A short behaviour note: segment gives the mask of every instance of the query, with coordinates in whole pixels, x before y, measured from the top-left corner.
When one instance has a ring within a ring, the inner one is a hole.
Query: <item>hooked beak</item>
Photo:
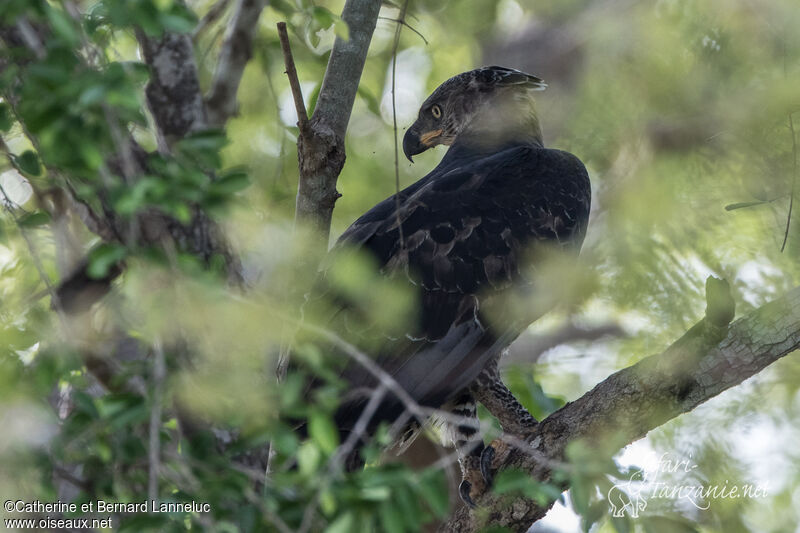
[[[441,129],[426,132],[420,135],[415,126],[411,126],[406,132],[403,139],[403,151],[407,158],[413,163],[412,156],[423,152],[436,144],[436,140],[442,133]]]

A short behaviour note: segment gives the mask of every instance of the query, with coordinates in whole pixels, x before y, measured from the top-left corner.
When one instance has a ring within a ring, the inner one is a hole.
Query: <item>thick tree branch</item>
[[[147,101],[155,122],[158,135],[160,151],[169,151],[172,144],[194,131],[209,127],[205,103],[201,94],[192,41],[189,35],[166,33],[159,37],[150,37],[142,31],[136,31],[146,63],[151,67],[151,77],[145,89]],[[142,239],[147,243],[160,243],[168,235],[180,250],[186,250],[207,261],[214,255],[219,254],[224,258],[229,278],[234,283],[241,281],[240,265],[219,228],[203,211],[196,210],[193,220],[186,226],[158,212],[145,213],[138,217],[141,228]]]
[[[165,33],[159,37],[148,36],[142,31],[137,31],[137,38],[141,46],[144,58],[151,70],[151,77],[145,89],[147,101],[157,127],[158,134],[159,150],[166,152],[173,143],[192,131],[203,129],[207,124],[205,106],[200,89],[191,36],[183,34]]]
[[[209,123],[214,126],[221,126],[232,116],[236,114],[237,108],[236,94],[246,65],[253,55],[253,41],[257,29],[259,17],[266,4],[266,0],[237,0],[233,16],[228,26],[220,53],[211,88],[206,99]]]
[[[800,287],[739,319],[726,329],[710,310],[705,318],[661,354],[651,356],[630,367],[613,374],[579,399],[568,404],[542,421],[525,438],[538,453],[553,461],[562,461],[567,445],[577,439],[611,442],[620,447],[644,436],[647,432],[692,409],[723,391],[740,383],[790,352],[800,348]],[[508,527],[516,531],[526,531],[532,523],[544,516],[550,506],[541,506],[530,500],[520,498],[512,502],[487,494],[478,503],[487,513],[474,513],[465,508],[458,509],[440,531],[476,532],[484,523],[478,516],[486,516],[491,523]],[[529,472],[536,480],[547,481],[551,473],[548,463],[523,451],[511,450],[500,461],[499,468],[514,468]]]
[[[330,57],[307,135],[300,135],[298,139],[298,155],[300,171],[296,209],[296,221],[311,226],[326,244],[329,236],[331,217],[335,202],[340,195],[336,190],[336,182],[345,162],[345,151],[344,138],[371,40],[376,24],[381,4],[381,0],[347,0],[341,16],[349,27],[349,40],[336,39]]]

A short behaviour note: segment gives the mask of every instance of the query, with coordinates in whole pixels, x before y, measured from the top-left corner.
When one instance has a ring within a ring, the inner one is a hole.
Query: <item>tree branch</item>
[[[192,42],[189,35],[169,33],[165,33],[159,37],[152,37],[139,30],[137,36],[145,61],[151,70],[151,77],[145,89],[147,102],[157,127],[159,150],[166,153],[173,143],[192,131],[203,129],[207,124],[205,106],[200,89]]]
[[[548,334],[536,335],[528,334],[515,341],[509,348],[508,353],[502,358],[501,363],[504,368],[517,363],[533,363],[539,360],[547,351],[567,343],[592,341],[596,341],[603,338],[621,338],[627,336],[626,332],[617,323],[608,323],[590,327],[582,327],[571,322]]]
[[[298,119],[298,125],[301,135],[307,134],[308,130],[308,118],[301,90],[294,61],[292,54],[285,22],[277,22],[277,28],[283,54],[287,77],[288,77]]]
[[[536,451],[553,461],[562,461],[568,443],[579,439],[612,442],[619,447],[643,437],[647,432],[684,413],[731,387],[735,386],[785,355],[800,348],[800,286],[784,296],[757,309],[725,328],[709,309],[707,316],[661,354],[651,356],[610,376],[578,400],[571,402],[542,421],[524,438]],[[490,523],[525,532],[532,523],[543,517],[552,504],[543,506],[521,497],[511,502],[486,493],[477,503],[488,513],[474,513],[466,508],[458,509],[440,531],[476,532],[484,523],[478,516],[485,516]],[[506,455],[500,458],[498,467],[519,469],[530,473],[536,480],[548,480],[551,473],[548,463],[525,451],[508,450]]]
[[[253,41],[257,28],[260,15],[266,4],[266,0],[237,0],[233,16],[228,26],[220,53],[211,88],[206,99],[209,123],[214,126],[221,126],[232,116],[236,114],[237,108],[236,96],[243,72],[253,53]]]
[[[193,40],[197,40],[205,31],[208,28],[217,22],[222,17],[231,1],[229,0],[217,0],[200,20],[192,32],[192,36]]]
[[[335,202],[340,195],[336,190],[336,183],[345,161],[345,151],[344,138],[371,40],[376,24],[381,5],[381,0],[346,0],[341,17],[349,27],[349,41],[336,37],[310,125],[309,135],[301,135],[298,139],[298,155],[300,171],[296,209],[296,221],[311,226],[327,247],[332,213]]]

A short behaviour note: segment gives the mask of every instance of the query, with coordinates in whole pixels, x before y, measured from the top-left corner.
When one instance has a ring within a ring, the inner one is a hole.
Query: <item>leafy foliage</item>
[[[412,470],[392,460],[380,461],[388,428],[364,451],[369,467],[352,474],[342,473],[333,460],[341,443],[330,416],[344,390],[335,373],[341,362],[312,331],[297,331],[296,353],[302,368],[274,386],[272,368],[286,336],[294,334],[303,289],[315,283],[317,250],[291,228],[297,178],[294,122],[274,21],[288,19],[300,76],[313,111],[334,36],[347,39],[350,30],[336,14],[342,2],[272,1],[261,17],[250,66],[239,91],[240,113],[223,129],[197,130],[160,151],[143,93],[151,71],[137,52],[136,33],[191,32],[212,1],[112,0],[73,2],[6,0],[0,3],[0,28],[29,26],[33,43],[0,50],[0,131],[10,154],[0,172],[17,171],[37,192],[24,203],[0,196],[0,418],[11,428],[0,437],[0,492],[11,498],[57,500],[65,488],[53,479],[79,471],[76,501],[136,502],[148,497],[150,424],[155,411],[159,450],[158,499],[164,502],[208,502],[210,513],[120,514],[116,528],[129,531],[274,530],[278,524],[315,531],[416,531],[450,512],[450,490],[442,470]],[[538,418],[545,417],[613,371],[663,347],[703,315],[702,283],[710,271],[731,281],[741,313],[798,283],[799,216],[792,216],[786,252],[780,252],[797,166],[796,134],[789,119],[796,116],[800,17],[793,1],[671,1],[620,7],[582,0],[555,2],[480,1],[469,4],[422,0],[411,3],[408,23],[431,43],[404,28],[397,57],[397,120],[407,125],[427,92],[449,76],[484,63],[500,63],[541,74],[552,88],[537,98],[548,145],[572,151],[587,163],[593,178],[596,208],[581,265],[554,265],[549,284],[574,288],[569,307],[542,319],[532,330],[544,336],[574,322],[588,329],[609,321],[620,324],[625,338],[565,341],[536,363],[508,367],[505,379],[518,398]],[[603,532],[786,531],[799,521],[792,497],[800,477],[791,443],[796,442],[798,363],[789,358],[751,384],[653,433],[645,442],[656,450],[679,450],[696,458],[698,483],[777,478],[766,499],[718,502],[701,513],[672,504],[635,518],[610,516],[606,494],[634,472],[598,442],[575,445],[549,483],[538,483],[516,471],[500,472],[492,490],[503,498],[521,494],[545,503],[562,501],[580,518],[582,530]],[[332,227],[338,233],[367,208],[394,192],[390,64],[397,9],[386,3],[375,34],[348,131],[347,158]],[[366,258],[348,254],[329,268],[330,298],[319,305],[316,324],[345,297],[353,305],[332,324],[357,323],[398,329],[413,318],[414,299],[374,271]],[[233,234],[249,290],[244,295],[225,284],[224,258],[194,249],[184,239],[139,241],[153,220],[170,220],[171,227],[192,228],[202,212]],[[90,279],[101,280],[124,260],[127,272],[91,317],[67,318],[49,311],[48,285],[69,275],[67,267],[85,255]],[[80,207],[114,219],[113,238],[102,240],[61,211],[59,190],[75,197]],[[202,88],[212,80],[223,22],[194,38]],[[411,184],[438,161],[441,150],[420,155],[416,165],[399,162],[400,185]],[[269,444],[274,454],[268,479],[257,456]],[[755,441],[754,436],[785,445],[758,448],[727,444]],[[162,349],[167,376],[160,382],[154,363]],[[310,375],[325,383],[311,394],[304,385]],[[306,422],[307,439],[295,432],[297,420]],[[572,487],[567,499],[558,491],[561,480]],[[143,150],[125,148],[128,136]]]

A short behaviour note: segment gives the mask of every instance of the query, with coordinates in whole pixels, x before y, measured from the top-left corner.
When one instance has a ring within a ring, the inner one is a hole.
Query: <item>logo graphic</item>
[[[644,475],[641,471],[636,471],[627,482],[616,484],[609,489],[607,496],[608,501],[611,507],[611,513],[613,517],[623,517],[627,511],[632,518],[638,518],[640,511],[644,511],[647,506],[647,500],[642,496]]]
[[[688,459],[678,459],[671,457],[669,453],[663,453],[654,468],[643,470],[636,470],[629,479],[614,485],[609,489],[607,496],[612,516],[618,518],[628,515],[633,518],[638,518],[641,512],[647,508],[648,500],[666,499],[683,501],[699,510],[709,510],[712,500],[763,498],[767,497],[767,486],[747,483],[739,485],[732,484],[727,480],[722,484],[709,485],[698,481],[693,471],[699,467]],[[673,478],[682,475],[690,478],[688,483],[676,483]]]

